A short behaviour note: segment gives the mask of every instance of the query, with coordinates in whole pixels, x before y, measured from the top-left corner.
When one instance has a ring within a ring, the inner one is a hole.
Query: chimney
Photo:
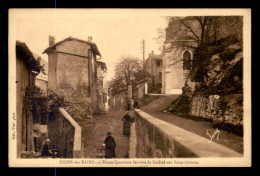
[[[53,45],[55,42],[55,37],[50,35],[49,38],[49,46]]]
[[[91,42],[92,42],[92,36],[88,36],[88,41]]]
[[[152,57],[154,55],[154,51],[150,51],[152,52],[148,55]]]

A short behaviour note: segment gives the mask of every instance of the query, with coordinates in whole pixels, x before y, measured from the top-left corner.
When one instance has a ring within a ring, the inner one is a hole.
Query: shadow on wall
[[[62,158],[79,158],[81,157],[80,152],[81,154],[81,150],[75,150],[75,148],[79,148],[75,145],[75,137],[77,141],[79,139],[78,135],[80,135],[80,139],[81,138],[81,130],[80,132],[75,128],[78,128],[77,126],[75,127],[75,124],[71,123],[71,119],[68,119],[64,113],[65,109],[60,108],[60,109],[56,114],[51,114],[49,123],[48,124],[48,135],[50,139],[52,142],[53,147],[57,148],[59,151],[59,157]],[[81,148],[81,143],[79,143],[79,144]],[[76,134],[79,133],[80,133],[80,134]]]

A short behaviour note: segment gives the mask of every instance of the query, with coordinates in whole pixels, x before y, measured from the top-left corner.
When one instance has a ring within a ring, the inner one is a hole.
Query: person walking
[[[130,133],[131,123],[131,115],[130,117],[129,113],[128,111],[126,115],[124,115],[123,119],[122,117],[123,125],[123,135],[127,136],[125,137],[130,137]]]
[[[136,109],[139,109],[139,106],[137,101],[135,101],[133,106],[135,110]]]
[[[127,111],[130,111],[130,103],[127,103]]]
[[[106,144],[105,151],[105,158],[116,158],[115,152],[116,144],[116,143],[113,137],[112,138],[112,134],[113,133],[109,132],[108,131],[107,136],[104,142]]]

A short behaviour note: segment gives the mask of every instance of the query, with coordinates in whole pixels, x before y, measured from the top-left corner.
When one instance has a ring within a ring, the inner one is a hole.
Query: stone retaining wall
[[[51,145],[57,147],[55,148],[59,148],[60,156],[62,158],[81,158],[82,156],[82,149],[81,132],[81,128],[75,121],[63,108],[59,108],[59,112],[60,113],[56,114],[55,119],[54,119],[48,123],[48,135],[51,141]]]
[[[136,158],[181,158],[214,157],[242,157],[242,155],[226,147],[221,145],[214,142],[208,144],[208,139],[204,138],[174,125],[158,119],[142,111],[143,110],[136,109],[135,111],[136,140],[137,141],[136,148]]]
[[[224,124],[230,124],[236,126],[243,126],[243,107],[241,102],[243,101],[243,95],[241,94],[232,94],[228,95],[221,96],[217,95],[210,95],[207,97],[203,97],[197,96],[192,98],[192,101],[190,106],[190,110],[189,114],[195,116],[199,116],[205,118],[209,118],[213,120],[213,122],[218,122]]]

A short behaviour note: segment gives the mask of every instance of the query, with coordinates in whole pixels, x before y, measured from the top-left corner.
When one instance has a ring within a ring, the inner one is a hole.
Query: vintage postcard
[[[8,43],[9,49],[8,87],[9,109],[8,123],[9,145],[9,167],[251,167],[251,161],[251,9],[62,9],[9,9]]]

